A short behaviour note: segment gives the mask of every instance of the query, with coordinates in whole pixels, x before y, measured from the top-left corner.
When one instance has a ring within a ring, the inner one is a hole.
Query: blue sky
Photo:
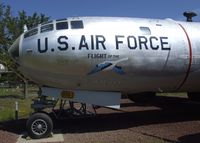
[[[35,12],[39,13],[43,13],[49,16],[53,19],[63,18],[71,16],[120,16],[131,17],[154,18],[171,18],[177,20],[186,20],[182,15],[183,12],[187,10],[191,10],[196,12],[200,14],[200,0],[2,0],[3,3],[7,5],[11,5],[13,11],[12,12],[14,16],[19,10],[24,10],[30,15]],[[200,21],[200,16],[194,18],[196,21]]]

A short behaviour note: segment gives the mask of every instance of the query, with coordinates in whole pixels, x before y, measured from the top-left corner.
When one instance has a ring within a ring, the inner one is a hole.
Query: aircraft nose
[[[19,48],[20,38],[19,36],[8,50],[9,53],[13,60],[17,62],[19,59]]]

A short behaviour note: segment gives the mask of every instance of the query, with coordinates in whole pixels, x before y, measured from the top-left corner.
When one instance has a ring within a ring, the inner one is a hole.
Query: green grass
[[[6,108],[1,108],[0,111],[0,121],[3,121],[10,120],[14,119],[14,113],[12,109]]]
[[[2,121],[13,120],[15,117],[15,102],[17,101],[19,105],[19,118],[25,118],[29,116],[32,111],[32,110],[30,107],[33,98],[37,97],[36,91],[37,93],[37,88],[35,87],[30,87],[32,88],[28,88],[28,95],[25,100],[23,97],[23,89],[19,88],[0,88],[0,122]]]
[[[0,97],[3,98],[1,97],[12,96],[19,96],[19,97],[24,93],[22,93],[20,88],[15,88],[17,89],[13,88],[0,88]]]

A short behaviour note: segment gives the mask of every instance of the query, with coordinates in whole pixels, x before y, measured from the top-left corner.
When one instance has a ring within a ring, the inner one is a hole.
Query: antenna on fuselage
[[[188,11],[184,12],[183,15],[187,18],[186,21],[189,22],[193,22],[193,19],[192,18],[198,15],[194,12]]]
[[[27,32],[28,30],[28,29],[27,25],[24,25],[23,30],[23,32]]]

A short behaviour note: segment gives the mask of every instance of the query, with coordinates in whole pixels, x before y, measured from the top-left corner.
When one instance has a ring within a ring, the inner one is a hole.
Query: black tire
[[[156,93],[152,92],[141,92],[143,93],[129,94],[128,97],[131,101],[136,102],[142,103],[143,102],[147,102],[155,98],[156,97]]]
[[[188,92],[187,95],[189,99],[190,100],[200,102],[200,93],[194,92]]]
[[[36,113],[32,115],[31,115],[28,120],[26,124],[27,129],[28,133],[29,136],[34,139],[38,139],[48,137],[51,133],[53,129],[53,123],[51,119],[47,114],[43,113]]]

